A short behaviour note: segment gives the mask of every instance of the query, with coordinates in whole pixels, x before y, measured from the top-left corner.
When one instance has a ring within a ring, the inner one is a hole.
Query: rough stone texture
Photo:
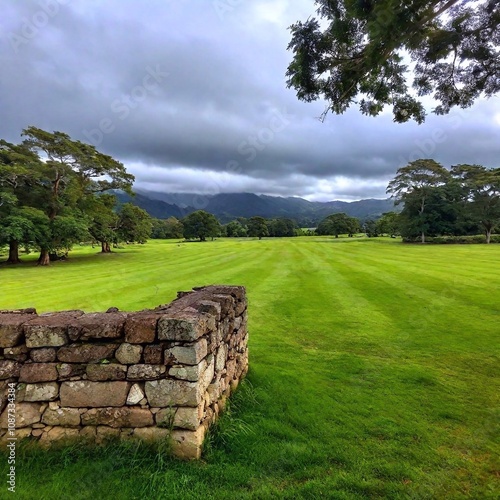
[[[55,363],[32,363],[30,364],[25,364],[20,368],[19,382],[33,383],[54,381],[58,379],[58,373]]]
[[[20,373],[21,365],[19,362],[11,360],[0,360],[0,380],[3,380],[11,378],[18,378]]]
[[[73,377],[78,377],[85,373],[87,365],[83,364],[76,364],[62,363],[56,365],[59,376],[59,380],[65,380],[69,379]]]
[[[116,407],[125,405],[130,386],[129,383],[120,381],[110,382],[72,381],[74,382],[62,382],[60,392],[61,406],[68,407],[107,407],[109,406]]]
[[[65,427],[52,427],[48,432],[44,432],[40,438],[40,445],[49,445],[50,443],[59,442],[71,441],[79,436],[79,430],[77,429]]]
[[[183,341],[194,341],[215,328],[215,319],[212,315],[204,313],[197,313],[179,313],[174,317],[164,316],[159,319],[158,324],[158,337],[160,340]]]
[[[135,405],[139,403],[144,399],[145,395],[145,394],[140,385],[136,383],[130,389],[126,402],[127,405]]]
[[[201,457],[202,445],[205,433],[205,426],[200,426],[196,431],[182,430],[176,430],[172,431],[172,446],[174,454],[180,458],[189,459],[198,459]]]
[[[59,361],[70,363],[92,363],[99,362],[106,359],[112,358],[117,347],[117,344],[104,344],[94,345],[90,344],[86,345],[75,344],[70,346],[60,348],[57,353],[57,357]]]
[[[41,363],[54,362],[56,359],[56,348],[41,348],[39,349],[35,349],[31,350],[30,355],[31,359],[35,362]]]
[[[157,322],[159,317],[158,314],[139,314],[128,317],[125,323],[125,341],[132,344],[153,343],[156,338],[156,332]]]
[[[116,339],[122,336],[126,315],[123,313],[114,312],[110,313],[95,313],[85,314],[69,324],[68,329],[68,336],[73,341],[79,340],[82,341],[92,339]]]
[[[138,364],[129,366],[127,373],[127,380],[154,380],[160,378],[166,371],[166,367],[161,365]]]
[[[22,342],[24,336],[22,326],[25,323],[33,319],[33,314],[17,314],[2,314],[0,325],[0,347],[12,347],[16,346]]]
[[[123,343],[117,350],[115,356],[118,361],[123,364],[136,364],[140,362],[143,348],[138,345],[134,345],[127,343]]]
[[[146,442],[152,443],[156,443],[167,442],[170,437],[170,430],[156,427],[146,427],[144,428],[138,428],[134,430],[133,436],[137,438]]]
[[[155,416],[156,425],[165,428],[178,428],[190,430],[195,430],[198,428],[203,417],[203,405],[201,405],[196,408],[185,407],[167,408],[158,411]]]
[[[24,345],[19,345],[21,346],[4,348],[3,353],[5,358],[21,362],[27,361],[28,357],[29,349]]]
[[[59,390],[59,385],[55,382],[46,382],[48,383],[43,383],[27,384],[23,391],[24,393],[22,397],[25,402],[48,401],[53,401],[58,398]]]
[[[144,427],[151,426],[154,424],[152,412],[145,409],[125,407],[120,408],[92,408],[82,415],[82,425],[104,425],[115,428],[130,427]]]
[[[162,364],[163,360],[163,352],[164,348],[160,345],[150,345],[144,347],[143,357],[144,359],[144,363],[149,364]]]
[[[86,372],[88,380],[95,381],[101,381],[124,380],[126,377],[127,371],[127,367],[120,364],[89,364],[86,368]]]
[[[193,366],[177,365],[174,366],[169,369],[169,376],[175,378],[194,382],[199,380],[201,376],[205,371],[207,367],[207,362],[204,358],[199,364]]]
[[[76,427],[80,426],[81,421],[80,414],[80,410],[73,408],[63,408],[51,409],[49,406],[45,411],[42,417],[42,423],[53,426],[72,427]]]
[[[115,308],[110,308],[107,313],[87,313],[72,311],[38,316],[35,311],[0,311],[0,341],[10,345],[0,346],[0,422],[5,426],[0,432],[0,443],[4,442],[8,433],[6,420],[13,405],[7,405],[8,391],[16,391],[16,438],[30,437],[46,447],[57,441],[77,439],[100,443],[112,438],[170,442],[176,454],[184,458],[196,458],[200,456],[204,433],[224,409],[226,400],[248,370],[247,304],[243,287],[214,286],[179,294],[176,300],[153,310],[136,313],[121,313]]]
[[[186,346],[178,346],[171,348],[167,350],[165,356],[173,356],[177,364],[196,365],[207,355],[208,351],[208,346],[207,341],[204,337],[197,342]]]
[[[40,404],[32,403],[16,402],[16,413],[15,424],[15,428],[23,428],[39,422],[41,418]],[[0,417],[0,428],[7,429],[8,427],[7,417],[8,415],[7,411],[4,411]]]
[[[31,348],[42,347],[54,347],[66,345],[68,342],[68,324],[77,317],[82,315],[83,311],[72,311],[74,312],[48,314],[39,316],[25,323],[23,327],[26,338],[26,345]]]
[[[179,380],[163,379],[164,380],[149,381],[145,383],[145,392],[150,406],[155,407],[184,406],[188,406],[197,407],[203,399],[201,388],[197,383],[188,382]]]

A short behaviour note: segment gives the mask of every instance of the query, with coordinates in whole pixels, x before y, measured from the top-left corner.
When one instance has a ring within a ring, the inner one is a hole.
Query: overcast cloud
[[[325,108],[321,102],[308,104],[297,101],[294,90],[286,89],[285,72],[292,55],[285,50],[290,38],[287,26],[314,13],[314,0],[149,0],[145,3],[134,0],[19,0],[3,3],[0,45],[0,137],[17,143],[21,130],[29,125],[67,132],[71,137],[90,143],[123,162],[136,177],[137,187],[168,192],[252,192],[284,196],[298,196],[320,201],[386,197],[385,188],[397,169],[414,159],[431,157],[447,166],[458,163],[475,163],[498,168],[500,161],[500,99],[480,100],[469,110],[460,110],[442,118],[430,115],[424,125],[393,123],[391,114],[368,119],[354,109],[341,116],[329,115],[323,124],[317,118]]]

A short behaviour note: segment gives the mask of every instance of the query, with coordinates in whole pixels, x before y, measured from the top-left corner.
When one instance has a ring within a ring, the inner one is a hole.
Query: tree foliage
[[[458,236],[473,235],[483,232],[487,243],[491,241],[491,233],[500,226],[500,169],[488,169],[479,165],[457,165],[448,170],[432,160],[420,160],[400,169],[395,177],[390,183],[387,190],[396,197],[398,202],[404,202],[404,207],[397,219],[397,225],[404,239],[412,240],[418,237],[425,243],[425,236]]]
[[[215,238],[215,237],[219,236],[221,228],[218,221],[214,215],[202,210],[198,210],[185,217],[182,221],[184,228],[184,237],[187,239],[198,239],[205,242],[207,237]]]
[[[344,213],[337,213],[328,216],[320,222],[315,232],[319,235],[334,235],[337,239],[340,234],[347,234],[352,236],[361,229],[359,219],[351,217]]]
[[[258,237],[260,241],[264,237],[269,236],[269,231],[268,226],[266,223],[266,219],[262,217],[258,216],[253,216],[248,221],[247,228],[248,236],[253,237]]]
[[[317,12],[323,23],[313,17],[304,22],[297,22],[290,27],[292,37],[288,47],[294,54],[287,71],[287,85],[296,89],[298,98],[308,102],[323,98],[328,102],[323,118],[330,111],[339,114],[344,112],[353,104],[357,104],[362,114],[376,116],[387,106],[391,106],[395,122],[405,122],[412,119],[422,124],[426,114],[420,97],[430,95],[439,103],[433,111],[438,115],[447,114],[453,106],[470,107],[479,96],[494,96],[500,89],[500,3],[496,0],[469,1],[465,0],[413,0],[404,2],[393,0],[316,0]],[[413,63],[413,82],[409,82],[408,66],[405,57]]]
[[[40,251],[39,265],[47,265],[51,257],[56,257],[59,252],[66,253],[74,243],[91,238],[102,243],[103,252],[109,250],[110,242],[114,242],[121,237],[117,234],[118,220],[115,212],[116,198],[106,192],[112,189],[121,189],[130,193],[134,177],[127,172],[123,164],[100,152],[93,146],[72,139],[63,132],[48,132],[35,127],[29,127],[23,131],[24,140],[18,145],[0,140],[0,243],[9,245],[9,263],[19,263],[19,245]]]

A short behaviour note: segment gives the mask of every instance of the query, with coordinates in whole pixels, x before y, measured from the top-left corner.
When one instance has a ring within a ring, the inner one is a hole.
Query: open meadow
[[[217,427],[210,432],[201,462],[184,463],[147,448],[113,444],[95,450],[76,447],[47,452],[22,447],[18,449],[16,498],[22,499],[221,499],[328,498],[339,499],[386,498],[445,499],[500,497],[500,245],[405,245],[390,239],[303,237],[285,239],[222,239],[200,243],[155,240],[143,245],[131,245],[107,255],[98,254],[98,248],[80,247],[71,252],[69,260],[43,268],[34,266],[35,255],[23,258],[23,266],[0,266],[0,309],[34,307],[40,312],[79,308],[88,311],[102,311],[113,306],[129,312],[173,301],[177,291],[208,284],[246,285],[249,303],[249,333],[250,371]],[[6,459],[0,455],[0,471],[5,479]],[[0,498],[7,498],[7,483],[0,484]]]

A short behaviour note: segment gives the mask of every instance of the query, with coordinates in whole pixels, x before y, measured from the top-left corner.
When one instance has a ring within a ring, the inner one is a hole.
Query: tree
[[[432,95],[440,104],[433,110],[437,115],[447,114],[453,106],[470,107],[479,96],[493,97],[500,89],[500,3],[496,0],[484,0],[477,2],[462,0],[414,0],[405,2],[390,0],[316,0],[318,16],[328,23],[323,30],[316,18],[293,24],[290,28],[292,37],[288,47],[294,55],[286,73],[288,86],[296,89],[298,98],[308,102],[323,98],[328,102],[321,119],[330,111],[341,115],[355,102],[363,114],[377,116],[387,106],[391,106],[395,122],[402,123],[414,118],[419,124],[425,120],[425,111],[421,101],[412,94],[408,80],[408,68],[402,56],[407,56],[414,64],[412,85],[418,97]]]
[[[338,238],[339,234],[347,234],[352,237],[355,233],[359,231],[360,225],[359,221],[356,217],[351,217],[344,213],[337,213],[328,216],[319,223],[316,229],[316,234],[321,235],[332,235]]]
[[[151,238],[156,239],[178,239],[183,237],[183,224],[177,218],[173,217],[169,217],[168,219],[152,219],[152,229]]]
[[[269,236],[269,231],[266,222],[265,218],[258,216],[254,216],[249,219],[247,227],[248,236],[253,237],[258,237],[261,241],[262,237]]]
[[[58,216],[73,216],[78,208],[85,204],[88,198],[111,189],[122,189],[130,194],[134,177],[128,173],[123,165],[109,156],[97,151],[94,146],[73,140],[65,133],[56,131],[52,133],[31,126],[24,130],[22,135],[26,137],[22,145],[34,154],[42,154],[44,158],[42,173],[43,180],[38,185],[39,196],[35,206],[45,212],[51,221]],[[50,260],[49,247],[55,246],[50,241],[40,247],[39,265],[48,265]]]
[[[291,219],[287,218],[278,218],[267,222],[268,226],[269,235],[275,237],[291,237],[296,235],[295,230],[297,228],[297,224]]]
[[[396,212],[388,212],[383,214],[376,222],[376,228],[378,233],[383,234],[387,234],[393,238],[399,234],[399,214]]]
[[[146,241],[150,238],[152,229],[152,220],[148,213],[144,210],[130,203],[126,203],[122,205],[118,218],[118,228],[117,232],[120,240],[128,242],[146,243]]]
[[[488,169],[479,165],[467,165],[463,164],[452,167],[452,175],[459,181],[466,191],[466,195],[471,215],[482,227],[484,231],[486,239],[486,243],[490,243],[492,232],[496,226],[500,227],[500,168],[494,169]]]
[[[247,236],[247,231],[246,227],[241,224],[238,220],[234,220],[229,223],[225,226],[225,233],[227,237],[243,237]]]
[[[184,227],[184,237],[187,239],[193,239],[197,238],[201,241],[206,241],[207,236],[213,238],[219,235],[220,231],[220,225],[215,216],[202,210],[197,211],[193,212],[184,218],[182,222]]]
[[[9,244],[9,256],[7,262],[11,264],[17,264],[21,262],[19,256],[19,244],[31,239],[33,231],[32,222],[23,209],[23,205],[29,204],[29,200],[33,197],[34,188],[39,181],[42,164],[38,156],[23,145],[15,145],[0,139],[0,225],[4,244]]]
[[[365,234],[369,237],[378,237],[379,233],[376,221],[371,219],[368,220],[367,219],[363,225],[363,228],[365,232]]]
[[[433,188],[443,184],[449,179],[450,174],[442,165],[431,159],[422,159],[411,162],[406,166],[398,169],[396,176],[388,185],[387,190],[396,200],[396,204],[403,202],[405,203],[405,210],[410,205],[413,207],[418,206],[419,221],[415,221],[419,227],[422,243],[425,243],[425,234],[428,228],[428,223],[425,219],[426,215],[425,210],[427,200]]]

